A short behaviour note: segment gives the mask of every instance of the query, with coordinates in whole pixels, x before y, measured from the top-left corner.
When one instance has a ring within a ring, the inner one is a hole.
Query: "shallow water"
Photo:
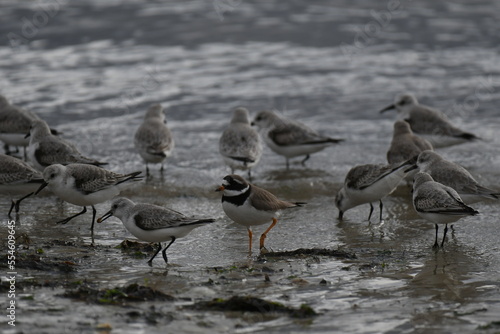
[[[49,263],[74,262],[72,272],[18,267],[18,327],[1,326],[5,333],[115,332],[119,333],[210,332],[321,333],[338,331],[345,333],[484,333],[497,332],[500,310],[500,257],[497,235],[498,202],[490,201],[472,205],[482,214],[456,223],[443,251],[433,252],[434,226],[419,219],[411,205],[408,187],[402,186],[385,201],[384,222],[378,222],[378,208],[371,223],[367,223],[368,205],[348,210],[342,223],[332,202],[348,170],[356,164],[383,163],[391,140],[394,114],[378,114],[399,92],[412,91],[422,103],[442,109],[456,125],[480,136],[485,140],[441,149],[439,153],[469,169],[482,183],[500,190],[500,141],[496,135],[499,128],[500,77],[498,55],[499,3],[495,1],[402,2],[399,12],[389,12],[386,2],[340,1],[333,5],[326,1],[260,2],[226,1],[200,2],[87,1],[78,3],[5,1],[0,4],[1,34],[8,37],[0,48],[0,91],[13,102],[39,114],[89,156],[109,162],[108,168],[122,173],[145,169],[133,147],[133,135],[150,103],[161,103],[167,108],[167,119],[177,144],[162,176],[154,166],[151,178],[124,193],[135,201],[156,203],[192,215],[218,218],[216,223],[196,229],[169,249],[169,267],[158,257],[152,269],[146,265],[147,258],[134,258],[113,247],[130,236],[116,217],[96,226],[93,247],[89,230],[90,212],[61,227],[53,223],[81,209],[46,195],[26,200],[16,221],[18,235],[25,233],[32,242],[18,250],[19,254],[36,254]],[[313,155],[304,169],[297,161],[286,172],[283,159],[266,149],[260,164],[253,170],[254,182],[285,199],[308,202],[305,207],[287,212],[268,236],[265,244],[274,251],[304,248],[346,249],[357,254],[357,260],[342,260],[319,256],[261,261],[247,258],[247,232],[224,217],[215,188],[229,172],[218,155],[218,139],[236,106],[245,106],[252,112],[274,108],[326,134],[347,140],[342,144]],[[298,321],[282,315],[200,312],[181,308],[194,302],[235,295],[250,295],[297,307],[305,302],[320,314],[308,321]],[[101,305],[60,297],[71,284],[84,281],[103,289],[137,282],[174,296],[176,301]],[[10,196],[1,196],[0,208],[6,213],[10,206]],[[374,16],[382,15],[389,24],[374,25]],[[109,210],[109,203],[97,205],[99,215]],[[23,45],[8,45],[14,33]],[[27,21],[37,25],[30,32]]]

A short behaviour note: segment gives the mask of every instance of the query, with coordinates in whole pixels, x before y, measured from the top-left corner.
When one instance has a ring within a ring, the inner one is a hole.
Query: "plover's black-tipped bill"
[[[36,195],[48,185],[48,183],[44,181],[40,186],[35,192],[34,194]]]
[[[386,111],[391,110],[396,108],[394,104],[392,104],[386,107],[381,110],[380,109],[380,113],[384,113]]]
[[[110,211],[106,213],[102,216],[97,219],[97,222],[100,223],[112,216],[113,216],[113,212],[111,211]]]

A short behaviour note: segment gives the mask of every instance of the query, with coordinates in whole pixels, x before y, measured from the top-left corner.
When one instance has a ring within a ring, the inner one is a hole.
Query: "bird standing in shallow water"
[[[8,155],[0,154],[0,193],[4,193],[8,194],[19,193],[23,194],[24,196],[16,201],[12,200],[12,204],[7,216],[9,216],[9,218],[14,207],[17,214],[21,201],[34,194],[36,190],[44,181],[41,173],[23,161],[17,158]]]
[[[216,221],[212,219],[190,218],[185,216],[181,213],[170,209],[150,204],[136,203],[126,198],[117,198],[112,201],[111,210],[98,219],[98,224],[110,217],[115,216],[121,220],[123,224],[129,232],[139,239],[148,242],[153,242],[158,243],[158,249],[147,263],[151,267],[153,260],[162,248],[161,242],[170,240],[170,243],[163,249],[162,254],[165,263],[169,263],[166,253],[167,249],[172,245],[177,238],[184,237],[195,228]]]
[[[134,138],[134,142],[136,149],[145,162],[146,164],[146,174],[149,175],[148,163],[161,163],[161,172],[164,168],[163,163],[166,158],[170,156],[174,148],[175,144],[174,140],[169,129],[166,125],[166,120],[163,108],[160,104],[155,104],[149,108],[145,115],[144,120],[136,132]]]
[[[343,141],[343,139],[336,139],[320,135],[315,131],[301,123],[278,115],[271,111],[261,111],[256,116],[251,124],[258,126],[264,140],[271,150],[280,155],[283,155],[286,159],[286,166],[289,170],[289,159],[298,156],[306,156],[302,161],[302,166],[308,160],[311,154],[322,150],[332,145]]]
[[[418,104],[416,97],[411,94],[406,94],[396,97],[395,103],[388,106],[379,112],[382,113],[395,108],[400,115],[399,117],[409,123],[411,128],[414,133],[426,139],[436,148],[454,145],[479,139],[476,135],[462,130],[452,125],[443,113],[426,106]]]
[[[223,192],[222,201],[222,207],[227,216],[235,222],[246,227],[248,232],[249,240],[249,256],[252,251],[252,241],[253,233],[251,227],[264,224],[272,221],[271,226],[260,236],[260,247],[261,253],[267,252],[264,243],[268,233],[277,223],[282,210],[295,207],[298,207],[306,203],[282,201],[266,190],[249,183],[245,179],[238,175],[233,175],[224,176],[222,185],[215,190]]]
[[[440,183],[434,181],[428,173],[420,172],[416,174],[413,186],[413,205],[418,215],[427,220],[435,223],[436,239],[433,248],[438,248],[438,224],[445,224],[444,233],[441,245],[443,247],[448,229],[447,224],[454,222],[464,217],[477,215],[479,212],[468,206],[463,202],[457,192],[453,189]]]
[[[95,204],[101,203],[111,199],[119,194],[122,189],[128,186],[130,182],[142,180],[142,177],[139,177],[140,171],[127,174],[121,174],[110,171],[97,166],[81,164],[72,164],[65,166],[57,164],[46,167],[43,173],[44,182],[38,189],[35,194],[39,193],[44,187],[48,186],[51,191],[61,199],[74,205],[83,206],[83,210],[79,213],[57,222],[59,224],[65,224],[74,218],[87,212],[86,206],[91,206],[93,210],[93,214],[91,230],[93,232],[96,214]]]
[[[409,171],[417,167],[413,164],[415,159],[411,159],[402,163],[390,165],[381,165],[371,164],[359,165],[351,168],[346,176],[343,187],[338,192],[335,199],[335,203],[339,211],[339,219],[343,219],[344,212],[352,208],[366,203],[370,203],[370,212],[368,218],[369,222],[374,209],[371,202],[380,201],[380,221],[382,221],[383,198],[393,192],[401,181]]]
[[[222,156],[224,161],[231,169],[232,175],[235,169],[248,170],[248,176],[251,180],[251,168],[255,166],[260,160],[262,153],[262,144],[260,136],[256,130],[251,127],[248,110],[244,108],[237,108],[234,112],[230,125],[224,131],[219,140],[219,151]]]

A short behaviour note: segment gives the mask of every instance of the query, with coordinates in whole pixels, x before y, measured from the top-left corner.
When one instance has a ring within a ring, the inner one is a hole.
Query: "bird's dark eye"
[[[56,175],[57,174],[54,173],[50,174],[50,178],[54,178]]]
[[[262,118],[263,117],[259,116],[258,117],[257,116],[255,120],[258,121],[262,120]]]

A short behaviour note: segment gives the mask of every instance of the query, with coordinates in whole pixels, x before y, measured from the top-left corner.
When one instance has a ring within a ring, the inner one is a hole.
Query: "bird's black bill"
[[[24,138],[26,139],[26,138],[30,137],[30,133],[28,132],[25,136]]]
[[[411,166],[403,171],[406,173],[407,173],[418,168],[418,166],[416,165],[411,165]]]
[[[114,212],[110,211],[106,213],[101,217],[97,219],[97,222],[100,223],[107,219],[113,215],[113,213]]]
[[[384,113],[386,111],[390,110],[395,109],[395,105],[393,104],[390,105],[381,110],[380,109],[380,113]]]
[[[44,181],[40,186],[35,192],[34,194],[36,195],[48,185],[48,183]]]

